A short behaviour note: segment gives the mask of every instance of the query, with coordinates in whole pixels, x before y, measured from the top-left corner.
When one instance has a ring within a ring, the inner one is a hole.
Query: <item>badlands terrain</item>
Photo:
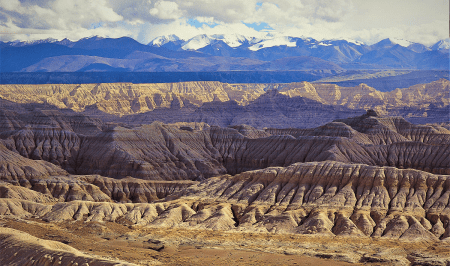
[[[0,265],[314,265],[450,265],[450,175],[449,80],[442,80],[387,92],[380,92],[364,84],[351,87],[306,82],[283,84],[229,84],[217,82],[197,82],[154,84],[113,83],[107,84],[0,85]]]

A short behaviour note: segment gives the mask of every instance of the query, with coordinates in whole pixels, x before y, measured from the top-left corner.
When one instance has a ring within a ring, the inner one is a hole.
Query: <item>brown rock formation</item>
[[[74,161],[79,151],[81,143],[81,139],[77,134],[72,131],[64,130],[57,128],[44,127],[36,128],[24,127],[26,128],[20,130],[7,132],[1,134],[6,138],[2,141],[6,147],[11,150],[18,153],[24,157],[36,160],[44,160],[60,166],[72,172],[72,168],[75,163]]]
[[[45,265],[69,265],[73,266],[78,265],[88,266],[99,265],[117,265],[129,266],[136,265],[130,263],[104,259],[87,255],[61,242],[39,239],[28,234],[9,228],[0,228],[0,250],[1,248],[0,264],[5,265],[28,265],[32,266]]]
[[[116,180],[100,176],[69,176],[66,171],[48,162],[40,160],[33,160],[23,157],[17,153],[10,151],[0,144],[0,198],[8,198],[28,200],[38,202],[71,201],[75,200],[98,201],[141,202],[151,202],[169,195],[195,183],[190,181],[167,182],[147,181],[131,178]]]
[[[301,233],[322,233],[340,235],[366,235],[375,237],[406,238],[412,240],[420,234],[422,240],[426,238],[432,240],[439,238],[444,239],[448,237],[441,228],[447,228],[449,219],[446,211],[449,176],[439,176],[416,170],[401,170],[391,167],[377,167],[354,164],[345,164],[330,161],[326,162],[295,164],[285,168],[272,168],[239,174],[233,177],[219,177],[210,179],[186,190],[181,197],[209,199],[230,204],[237,216],[239,227],[261,228],[280,232]]]
[[[169,195],[176,193],[198,182],[185,180],[171,181],[155,181],[143,180],[129,177],[120,180],[94,175],[88,175],[86,176],[78,176],[74,177],[93,185],[93,186],[97,187],[112,200],[118,202],[148,203],[164,198]]]
[[[242,173],[235,176],[224,176],[214,177],[174,194],[161,203],[117,203],[78,201],[57,204],[50,206],[23,200],[0,199],[0,214],[22,217],[36,216],[47,221],[56,222],[75,220],[122,222],[160,227],[178,227],[207,228],[219,230],[244,230],[248,231],[303,234],[314,234],[363,237],[367,236],[414,241],[418,239],[427,241],[448,240],[448,230],[450,219],[448,207],[449,176],[435,175],[423,171],[407,169],[401,170],[391,167],[381,167],[329,161],[325,162],[298,163],[285,168],[278,167]]]
[[[51,196],[43,194],[42,193],[31,190],[24,187],[14,185],[6,182],[0,181],[0,198],[4,198],[15,199],[30,201],[34,202],[43,203],[55,202],[57,200]]]
[[[198,131],[184,130],[175,125],[166,125],[156,122],[151,125],[146,125],[138,128],[128,129],[117,127],[96,136],[87,138],[83,143],[77,158],[75,173],[80,174],[99,174],[112,177],[121,177],[132,176],[137,178],[159,180],[178,180],[182,179],[201,180],[205,178],[225,173],[225,168],[219,163],[220,155],[213,146],[209,138],[208,131]]]
[[[3,145],[0,142],[0,180],[22,183],[23,182],[27,183],[27,180],[35,177],[48,176],[63,175],[68,173],[57,166],[45,161],[37,161],[25,158],[16,153],[9,150]]]
[[[305,82],[297,83],[292,83],[282,87],[280,92],[291,97],[300,96],[315,100],[324,104],[335,105],[342,105],[354,109],[374,109],[382,114],[386,115],[398,108],[407,107],[427,108],[431,102],[442,107],[449,105],[449,97],[448,92],[450,89],[450,81],[443,79],[426,84],[420,84],[407,88],[402,89],[398,88],[390,92],[381,92],[364,84],[354,87],[342,87],[332,84],[318,84]]]
[[[435,125],[414,125],[399,117],[390,118],[369,113],[358,117],[337,120],[320,127],[309,129],[269,129],[263,131],[244,125],[229,128],[211,127],[203,123],[182,123],[167,125],[158,122],[133,129],[114,127],[95,136],[84,136],[68,131],[55,128],[28,128],[3,133],[3,143],[7,148],[28,158],[46,160],[62,167],[73,174],[97,174],[117,178],[132,176],[137,178],[153,180],[198,180],[225,173],[233,174],[273,166],[288,166],[293,163],[300,162],[334,160],[348,163],[352,162],[372,165],[419,169],[433,173],[448,174],[450,170],[449,152],[450,138],[450,131],[443,127]]]
[[[334,87],[319,91],[320,85],[303,83],[304,90],[269,91],[257,99],[243,87],[209,83],[166,84],[149,88],[120,84],[55,87],[33,87],[35,93],[48,94],[51,104],[58,105],[61,101],[86,112],[137,113],[151,108],[169,121],[184,113],[183,121],[175,124],[154,123],[137,127],[128,125],[147,121],[148,113],[118,118],[106,117],[110,124],[67,110],[58,110],[46,103],[31,103],[31,97],[25,98],[23,105],[0,99],[0,209],[0,222],[16,220],[33,224],[83,226],[91,225],[115,228],[119,231],[155,228],[190,230],[212,229],[222,231],[275,233],[266,238],[288,233],[290,237],[313,235],[327,239],[357,239],[430,244],[433,248],[450,241],[450,132],[446,124],[414,125],[400,117],[384,116],[396,104],[408,108],[415,104],[424,109],[431,101],[434,106],[448,107],[448,96],[439,94],[439,89],[448,85],[448,81],[442,80],[432,84],[397,91],[395,104],[391,104],[386,97],[360,85],[360,97]],[[116,265],[121,262],[92,257],[58,243],[43,241],[0,226],[0,264],[56,265],[59,261],[63,264]],[[409,252],[400,253],[354,252],[344,259],[349,262],[447,265],[450,258]],[[356,107],[374,108],[363,115],[343,119],[341,114],[332,122],[310,129],[280,128],[256,129],[271,125],[281,126],[291,121],[319,122],[325,117],[317,111],[343,110],[351,115]],[[284,94],[306,92],[313,100]],[[228,125],[242,122],[240,126],[223,127],[211,126],[204,122]],[[336,259],[340,256],[330,252],[313,255]],[[343,106],[323,106],[324,99]],[[11,92],[2,96],[20,99]],[[240,99],[240,104],[228,101],[233,97]],[[18,86],[18,91],[25,93],[28,88]],[[375,97],[380,105],[373,106]],[[154,90],[147,95],[145,89]]]
[[[98,119],[88,117],[82,114],[67,110],[58,110],[53,107],[45,105],[32,105],[32,106],[16,104],[12,104],[9,108],[0,109],[0,132],[19,130],[27,127],[38,128],[46,127],[59,129],[76,132],[76,133],[86,135],[94,135],[99,133],[105,126],[103,122]]]
[[[0,85],[0,97],[7,100],[18,103],[47,103],[55,106],[59,108],[69,108],[76,111],[81,111],[90,105],[96,105],[102,111],[110,114],[121,115],[146,112],[158,108],[170,107],[173,101],[178,101],[183,106],[185,101],[195,105],[199,106],[205,102],[234,100],[241,104],[246,104],[256,98],[263,93],[264,84],[228,84],[217,82],[184,82],[182,83],[140,84],[122,83],[106,84],[60,84],[38,85]]]
[[[125,83],[103,84],[59,84],[37,85],[0,85],[0,98],[17,103],[39,103],[60,108],[68,108],[78,112],[83,111],[88,115],[114,122],[118,121],[139,124],[148,124],[157,120],[169,123],[182,121],[193,122],[202,122],[222,126],[245,124],[261,128],[265,126],[283,128],[288,126],[303,127],[315,127],[340,117],[335,117],[336,111],[347,112],[341,118],[351,116],[351,110],[372,109],[383,115],[400,116],[416,123],[449,122],[449,98],[448,93],[450,84],[448,80],[442,79],[431,83],[415,85],[409,88],[399,89],[389,92],[380,92],[364,84],[354,87],[341,87],[331,84],[303,83],[277,84],[229,84],[217,82],[190,82],[159,84],[137,84]],[[267,94],[264,100],[256,100],[269,89],[276,89],[288,99],[305,99],[301,112],[303,120],[296,121],[299,113],[293,110],[295,106],[288,100],[278,97],[278,107],[267,105]],[[236,101],[238,105],[227,104],[221,107],[221,114],[214,113],[214,109],[220,109],[221,105],[215,106],[214,103]],[[113,115],[121,116],[132,114],[146,114],[142,116],[121,120]],[[263,117],[264,122],[254,118]],[[251,107],[240,108],[254,103]],[[9,124],[15,124],[13,119]]]
[[[336,121],[314,129],[305,130],[301,129],[269,129],[265,132],[276,135],[267,138],[251,139],[245,137],[233,130],[216,128],[211,129],[211,137],[213,145],[218,149],[223,159],[223,163],[230,174],[273,166],[287,166],[296,162],[320,161],[329,160],[360,163],[383,166],[393,166],[401,168],[413,168],[435,173],[450,174],[449,147],[449,131],[443,127],[414,125],[401,118],[378,117],[367,115]],[[295,139],[292,135],[298,136]]]

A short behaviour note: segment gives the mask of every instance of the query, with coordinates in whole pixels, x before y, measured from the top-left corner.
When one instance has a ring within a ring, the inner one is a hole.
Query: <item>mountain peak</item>
[[[157,37],[150,42],[149,45],[150,45],[158,47],[162,47],[161,46],[170,42],[174,42],[182,40],[177,36],[173,34],[172,34],[165,36],[161,36]]]
[[[433,50],[446,50],[450,49],[450,38],[446,38],[448,39],[441,40],[436,43],[430,47]]]
[[[248,48],[253,51],[257,51],[261,49],[266,48],[277,46],[281,46],[294,47],[296,46],[296,42],[293,37],[285,36],[278,36],[280,37],[275,37],[263,40]]]
[[[215,34],[211,36],[211,37],[216,40],[220,40],[226,43],[228,46],[233,47],[237,47],[243,44],[248,38],[242,35],[238,34]]]
[[[38,40],[24,41],[16,40],[8,43],[12,46],[17,46],[17,47],[33,45],[39,44],[50,43],[54,43],[58,42],[58,40],[53,38],[48,38],[46,39]]]
[[[327,41],[331,42],[331,41],[333,42],[344,41],[348,43],[354,44],[360,46],[365,45],[365,43],[361,41],[359,41],[352,39],[348,38],[344,38],[340,39],[334,38],[335,39],[327,40],[322,40],[322,42]]]
[[[248,37],[238,34],[215,34],[211,35],[201,34],[194,37],[185,42],[182,46],[182,50],[197,50],[205,47],[206,46],[218,41],[222,41],[230,47],[236,48],[240,46],[246,42],[253,44],[254,42],[260,40],[253,37]]]
[[[95,41],[104,39],[106,38],[97,35],[93,35],[95,36],[86,37],[79,40],[80,41],[84,40],[88,40]]]
[[[373,44],[371,47],[376,49],[391,48],[397,45],[401,46],[402,47],[408,48],[415,44],[417,44],[406,40],[393,38],[387,38],[382,40],[377,43]]]
[[[201,34],[194,37],[183,43],[182,48],[184,50],[197,50],[202,48],[210,44],[212,39],[208,37],[209,36],[205,34]]]
[[[412,44],[413,44],[412,42],[405,40],[401,39],[389,38],[390,41],[395,44],[399,44],[400,46],[407,47],[411,45]]]

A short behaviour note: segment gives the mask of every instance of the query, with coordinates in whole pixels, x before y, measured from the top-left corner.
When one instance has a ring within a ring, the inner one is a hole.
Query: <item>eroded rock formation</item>
[[[418,84],[409,88],[397,89],[390,92],[381,92],[364,84],[353,87],[340,87],[336,85],[304,82],[284,84],[229,84],[217,82],[191,82],[156,84],[107,83],[103,84],[58,84],[36,85],[0,85],[0,98],[16,103],[29,104],[43,104],[60,108],[67,108],[109,122],[131,123],[135,125],[148,124],[158,120],[167,123],[184,122],[205,122],[212,125],[223,126],[245,124],[260,128],[265,127],[316,127],[336,119],[353,116],[362,109],[373,109],[383,115],[401,116],[415,123],[440,123],[449,121],[449,82],[446,78],[426,84]],[[73,117],[74,123],[92,124],[91,132],[100,127],[96,121],[87,121],[81,116]],[[9,127],[16,124],[14,118],[8,123],[0,121],[0,126]],[[272,90],[280,91],[280,95],[274,97]],[[128,115],[122,119],[117,116]],[[128,116],[134,114],[141,114],[138,116]],[[5,107],[8,103],[0,103]]]
[[[107,221],[121,223],[125,222],[142,226],[206,228],[221,230],[228,230],[304,234],[317,234],[362,237],[366,236],[408,240],[448,241],[450,228],[449,197],[450,181],[449,176],[432,174],[417,170],[382,167],[326,161],[327,162],[296,163],[288,167],[276,167],[247,172],[233,176],[226,175],[211,178],[174,193],[163,201],[155,203],[121,203],[82,201],[63,202],[50,205],[19,199],[0,199],[0,215],[15,215],[22,218],[36,216],[47,221],[54,222],[81,220],[101,222]]]
[[[442,126],[434,125],[414,125],[399,117],[380,116],[374,111],[363,115],[335,121],[316,128],[306,129],[274,129],[258,130],[247,125],[243,125],[226,128],[212,127],[204,123],[180,123],[167,125],[159,122],[134,128],[113,126],[94,136],[78,134],[68,129],[45,127],[25,127],[19,130],[3,132],[0,136],[5,147],[27,158],[47,161],[60,166],[72,174],[84,175],[95,174],[116,178],[133,177],[150,180],[200,180],[226,173],[232,174],[274,166],[288,166],[292,163],[331,160],[349,163],[361,163],[369,165],[392,166],[399,168],[412,168],[439,174],[450,174],[449,152],[450,138],[450,131]]]
[[[362,85],[353,91],[335,86],[303,83],[281,85],[264,93],[262,85],[234,85],[204,82],[194,83],[140,85],[126,84],[52,85],[0,87],[0,223],[11,218],[33,224],[106,224],[120,229],[139,230],[143,228],[207,229],[237,232],[312,235],[331,238],[340,237],[434,243],[450,243],[450,133],[448,123],[421,125],[413,124],[401,117],[384,116],[399,106],[409,112],[414,105],[431,110],[448,107],[448,95],[440,93],[448,88],[448,81],[443,80],[430,84],[382,94]],[[0,226],[0,264],[54,265],[59,264],[119,265],[114,259],[96,258],[55,242],[48,242]],[[450,260],[439,256],[423,257],[418,253],[409,253],[392,260],[383,260],[381,253],[362,254],[355,251],[347,260],[351,262],[386,262],[447,264]],[[290,122],[312,125],[326,119],[334,120],[317,127],[281,129]],[[155,115],[165,121],[183,121],[173,124],[153,122]],[[371,109],[364,114],[358,108]],[[24,256],[19,257],[13,252],[21,252]],[[119,118],[114,115],[133,114]],[[40,94],[36,103],[32,98]],[[59,109],[54,106],[74,109]]]
[[[87,138],[84,142],[77,157],[75,173],[80,174],[99,174],[112,177],[121,177],[132,176],[137,178],[159,180],[177,180],[184,179],[199,180],[227,172],[220,162],[220,155],[212,144],[207,131],[200,131],[186,130],[186,127],[172,126],[156,122],[151,125],[146,125],[138,128],[130,129],[118,127],[93,137]]]
[[[0,85],[0,94],[1,98],[18,103],[47,103],[55,106],[59,108],[69,108],[76,111],[83,111],[87,106],[95,105],[102,111],[110,114],[121,115],[139,113],[150,111],[155,109],[169,107],[173,104],[178,104],[181,108],[186,103],[198,106],[206,102],[219,101],[223,102],[233,100],[241,104],[246,104],[261,95],[264,91],[265,84],[229,84],[218,82],[183,82],[181,83],[143,84],[121,83],[87,84],[60,84],[38,85]]]

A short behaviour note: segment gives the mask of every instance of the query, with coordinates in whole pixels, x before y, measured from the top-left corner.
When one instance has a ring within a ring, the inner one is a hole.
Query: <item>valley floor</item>
[[[135,227],[108,222],[104,223],[90,222],[66,222],[55,224],[32,219],[19,219],[3,216],[0,219],[0,225],[4,228],[8,228],[22,231],[38,238],[66,243],[87,255],[108,260],[129,262],[141,265],[325,265],[407,265],[411,263],[415,265],[445,265],[442,255],[450,256],[450,243],[418,241],[414,242],[380,239],[300,235],[288,234],[256,233],[170,228]],[[15,244],[24,247],[19,242]]]

